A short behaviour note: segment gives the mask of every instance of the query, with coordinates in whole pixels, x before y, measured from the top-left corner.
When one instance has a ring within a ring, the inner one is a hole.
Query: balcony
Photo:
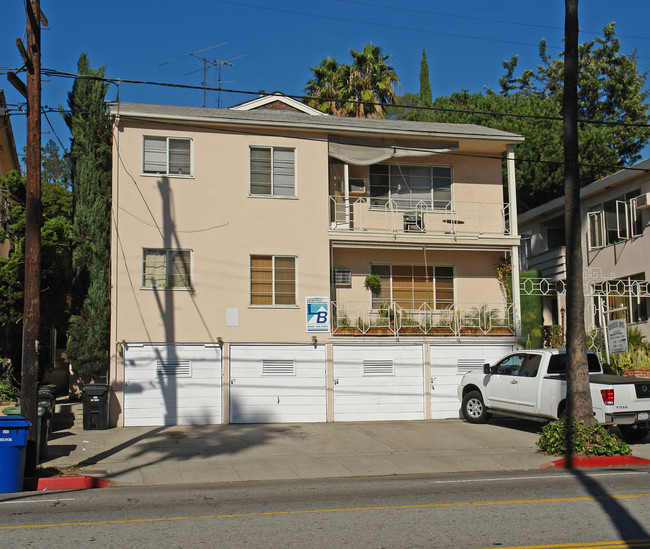
[[[479,202],[451,202],[437,203],[429,201],[414,202],[402,199],[385,199],[366,197],[351,197],[347,199],[343,196],[330,196],[330,231],[359,231],[373,233],[482,236],[501,237],[510,235],[508,220],[509,208],[507,204]]]
[[[406,309],[397,302],[384,302],[379,305],[375,305],[367,302],[332,302],[332,335],[341,336],[451,336],[455,337],[468,336],[495,336],[514,335],[512,304],[498,303],[454,303],[445,308],[434,309],[427,303],[418,304],[417,308]]]

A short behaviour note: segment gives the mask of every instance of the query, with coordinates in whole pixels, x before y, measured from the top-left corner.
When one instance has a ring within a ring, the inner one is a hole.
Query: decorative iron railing
[[[330,229],[338,231],[353,231],[442,234],[455,235],[481,235],[504,236],[511,235],[508,219],[509,209],[508,204],[479,202],[455,202],[406,201],[402,199],[381,199],[369,197],[351,197],[347,199],[343,196],[330,196]]]
[[[366,302],[332,302],[332,335],[438,335],[459,336],[482,335],[514,335],[513,311],[512,304],[496,303],[454,303],[445,308],[434,308],[428,303],[414,304],[406,308],[404,302],[383,302],[379,306]]]

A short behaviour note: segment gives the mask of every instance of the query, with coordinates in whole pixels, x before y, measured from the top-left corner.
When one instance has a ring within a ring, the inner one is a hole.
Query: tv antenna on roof
[[[203,70],[203,94],[204,96],[203,107],[206,108],[207,78],[207,74],[208,66],[217,67],[218,73],[218,86],[219,90],[218,99],[218,107],[220,107],[221,87],[221,66],[233,66],[232,61],[245,56],[246,55],[239,56],[226,61],[208,58],[199,56],[198,54],[226,44],[225,42],[200,50],[199,50],[165,62],[158,65],[161,66],[189,57],[195,57],[203,62],[203,68],[184,74],[187,75]]]

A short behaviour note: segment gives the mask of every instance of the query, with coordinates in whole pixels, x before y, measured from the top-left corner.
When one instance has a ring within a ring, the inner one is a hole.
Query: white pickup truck
[[[473,370],[465,374],[458,389],[458,395],[462,402],[462,414],[469,423],[482,423],[487,422],[492,414],[505,415],[543,421],[558,419],[564,413],[566,394],[566,352],[555,349],[542,349],[521,351],[507,355],[493,365],[485,364],[482,372]],[[603,425],[617,425],[624,437],[631,441],[644,439],[650,432],[650,379],[633,378],[604,374],[597,356],[588,352],[588,361],[591,396],[595,418]]]

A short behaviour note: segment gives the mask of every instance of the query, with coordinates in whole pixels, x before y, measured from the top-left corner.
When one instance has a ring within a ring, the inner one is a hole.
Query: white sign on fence
[[[625,319],[618,319],[614,320],[610,320],[608,324],[609,352],[612,354],[628,352],[626,325]]]

